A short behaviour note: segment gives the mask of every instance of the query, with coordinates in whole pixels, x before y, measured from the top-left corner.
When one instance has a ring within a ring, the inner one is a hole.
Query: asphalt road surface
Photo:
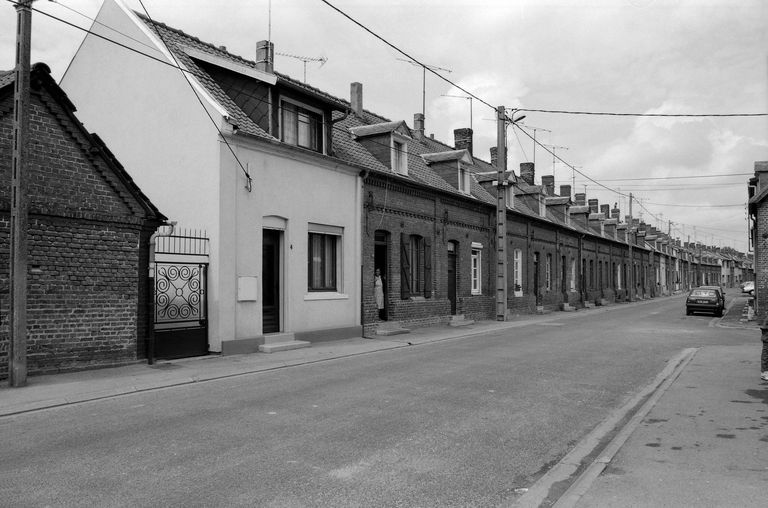
[[[717,320],[705,315],[685,316],[683,296],[600,310],[563,314],[560,319],[490,334],[422,345],[233,378],[130,395],[0,419],[0,506],[389,506],[494,506],[512,501],[606,417],[654,379],[669,359],[686,347],[755,343],[755,330],[717,328]]]

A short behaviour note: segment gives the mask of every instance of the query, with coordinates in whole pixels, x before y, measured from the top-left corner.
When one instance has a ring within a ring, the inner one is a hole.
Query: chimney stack
[[[363,112],[363,85],[358,82],[352,82],[350,88],[350,100],[352,111],[358,116],[362,116]]]
[[[490,157],[491,165],[492,165],[496,167],[498,163],[498,159],[497,148],[496,146],[492,146],[491,148],[490,146]]]
[[[546,195],[550,196],[554,196],[554,175],[544,175],[541,177],[542,181],[542,185],[545,189]]]
[[[586,204],[586,193],[576,193],[574,197],[575,198],[575,202],[577,206],[585,206]]]
[[[604,216],[606,219],[610,218],[610,205],[608,204],[602,204],[604,205],[600,205],[600,211]]]
[[[534,184],[535,172],[534,163],[530,162],[524,162],[520,164],[520,177],[529,185],[533,186]]]
[[[590,209],[590,213],[598,213],[599,209],[598,211],[599,200],[594,198],[588,200],[588,204]]]
[[[611,218],[617,219],[617,221],[620,221],[620,209],[616,207],[611,210]]]
[[[571,198],[571,185],[561,185],[560,188],[560,196],[562,197],[566,197]]]
[[[459,150],[466,149],[472,156],[473,152],[473,132],[471,128],[467,128],[454,129],[455,149]]]
[[[274,72],[273,62],[274,64],[274,45],[271,41],[262,40],[257,43],[256,56],[256,69],[270,74]]]
[[[424,120],[425,122],[424,114],[420,113],[416,113],[414,116],[414,131],[418,140],[424,140],[425,135]]]

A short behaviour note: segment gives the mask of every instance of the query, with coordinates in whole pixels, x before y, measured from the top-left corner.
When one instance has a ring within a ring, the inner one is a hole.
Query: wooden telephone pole
[[[26,385],[27,375],[27,308],[27,244],[28,208],[26,186],[26,175],[28,167],[30,85],[31,21],[31,7],[33,0],[20,0],[16,3],[17,19],[17,31],[14,100],[14,113],[13,130],[14,142],[12,158],[12,186],[10,226],[11,230],[10,249],[10,295],[9,330],[10,334],[9,361],[9,383],[11,387],[20,387]]]

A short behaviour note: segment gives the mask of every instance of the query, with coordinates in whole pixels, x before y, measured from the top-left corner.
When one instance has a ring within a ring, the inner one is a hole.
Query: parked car
[[[720,288],[715,286],[704,286],[695,288],[690,291],[686,300],[686,315],[690,315],[696,312],[703,312],[712,313],[719,317],[723,315],[725,303],[723,294]]]
[[[747,293],[751,295],[754,295],[754,281],[746,281],[742,286],[742,293]]]

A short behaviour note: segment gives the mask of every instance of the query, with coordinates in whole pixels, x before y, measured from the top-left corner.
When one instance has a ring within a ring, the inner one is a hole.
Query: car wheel
[[[686,308],[686,315],[691,315],[692,313],[692,311],[690,309]]]

